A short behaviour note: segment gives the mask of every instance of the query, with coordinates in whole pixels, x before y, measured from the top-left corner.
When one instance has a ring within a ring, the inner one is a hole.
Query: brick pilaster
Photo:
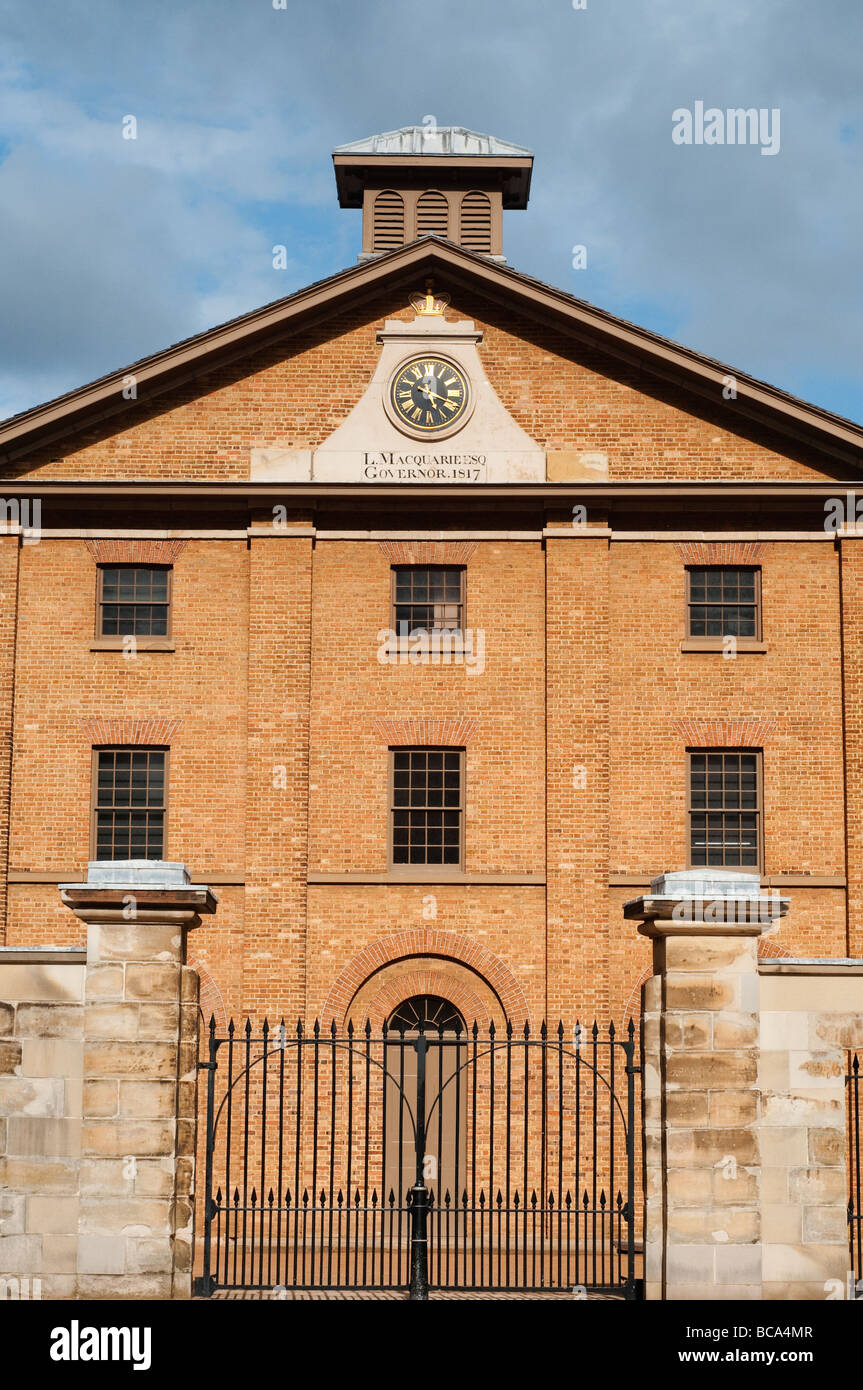
[[[306,1014],[306,940],[308,831],[312,541],[308,536],[292,536],[290,526],[278,532],[268,531],[250,539],[245,948],[244,952],[242,1012],[254,1018],[269,1014],[295,1021]]]
[[[547,1017],[570,1021],[576,1012],[589,1022],[595,1017],[607,1022],[609,1016],[608,932],[607,901],[609,849],[609,553],[606,535],[591,536],[588,530],[575,538],[570,528],[562,528],[561,538],[546,538],[547,659],[546,663],[547,837]]]
[[[16,634],[18,610],[19,540],[18,535],[1,535],[0,540],[0,944],[6,943],[7,892],[7,877],[9,865],[9,850],[15,670]]]
[[[840,555],[845,761],[845,817],[847,890],[846,947],[848,956],[856,958],[863,955],[863,540],[850,538],[839,541]]]

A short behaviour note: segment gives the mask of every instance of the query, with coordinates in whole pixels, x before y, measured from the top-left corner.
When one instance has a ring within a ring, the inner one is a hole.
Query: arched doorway
[[[392,1175],[394,1188],[402,1200],[416,1178],[416,1148],[411,1115],[416,1119],[418,1054],[416,1044],[422,1034],[426,1050],[425,1073],[425,1113],[424,1180],[436,1203],[444,1202],[448,1192],[452,1204],[458,1203],[465,1185],[466,1163],[466,1097],[463,1065],[467,1046],[467,1028],[461,1012],[441,995],[423,994],[404,999],[391,1013],[387,1023],[386,1065],[387,1075],[387,1099],[385,1125],[386,1168]]]

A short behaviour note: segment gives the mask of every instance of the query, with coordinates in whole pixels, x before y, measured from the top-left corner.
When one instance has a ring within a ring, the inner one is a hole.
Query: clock
[[[470,397],[468,381],[463,371],[449,360],[435,355],[423,355],[403,363],[395,373],[390,386],[389,403],[393,417],[398,425],[417,437],[439,435],[452,430],[466,418]]]

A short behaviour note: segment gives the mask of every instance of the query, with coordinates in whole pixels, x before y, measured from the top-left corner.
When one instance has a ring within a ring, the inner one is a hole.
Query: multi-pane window
[[[462,821],[463,815],[462,752],[454,749],[394,749],[392,753],[391,782],[391,812],[392,862],[394,866],[427,865],[458,867],[462,860]]]
[[[708,566],[704,567],[691,567],[688,571],[688,636],[693,637],[722,638],[727,636],[760,639],[760,570],[755,567]]]
[[[464,594],[464,567],[446,567],[394,566],[393,573],[394,626],[398,637],[406,637],[416,632],[461,631],[463,624]]]
[[[167,636],[169,632],[171,570],[169,566],[108,565],[100,567],[98,636]]]
[[[690,866],[739,867],[755,870],[760,866],[760,758],[757,752],[706,751],[689,753]]]
[[[134,747],[96,750],[94,756],[93,851],[97,860],[163,859],[166,804],[166,751]]]

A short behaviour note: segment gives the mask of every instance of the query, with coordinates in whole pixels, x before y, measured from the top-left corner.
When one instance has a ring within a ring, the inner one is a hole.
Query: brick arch
[[[459,716],[441,719],[428,718],[400,719],[379,718],[374,721],[374,732],[378,738],[395,747],[433,746],[466,747],[471,741],[478,727],[478,720]]]
[[[380,549],[392,564],[451,565],[467,564],[477,547],[478,542],[460,541],[415,541],[384,541],[378,542]]]
[[[401,974],[385,983],[368,1001],[358,1014],[352,1013],[354,1028],[362,1027],[368,1021],[374,1030],[379,1031],[382,1024],[402,1002],[414,996],[429,994],[444,998],[460,1012],[469,1028],[475,1021],[484,1032],[489,1028],[489,1014],[478,994],[462,981],[455,979],[443,970],[419,969]]]
[[[696,565],[739,565],[754,564],[760,561],[765,548],[763,543],[753,542],[694,542],[676,543],[675,548],[683,561],[687,564]]]
[[[386,965],[419,956],[434,957],[456,961],[472,970],[485,981],[497,998],[507,1019],[517,1028],[530,1021],[530,1013],[524,993],[515,977],[499,956],[465,934],[429,928],[419,928],[400,932],[380,938],[359,952],[342,971],[331,988],[321,1012],[321,1021],[344,1020],[354,997],[367,980]]]
[[[144,716],[122,716],[118,717],[102,716],[79,719],[78,723],[89,742],[95,745],[170,745],[181,728],[184,720],[164,715],[150,717]]]
[[[199,958],[189,956],[187,963],[199,976],[199,1010],[204,1031],[209,1027],[211,1016],[216,1022],[217,1034],[221,1035],[225,1033],[227,1026],[227,1016],[224,1002],[220,989],[213,976]]]
[[[187,540],[159,540],[103,538],[89,540],[85,542],[96,564],[165,564],[172,565],[188,544]]]
[[[765,934],[758,937],[757,954],[758,959],[786,958],[793,959],[794,953],[775,940]]]
[[[632,988],[624,1009],[621,1022],[621,1027],[624,1031],[629,1023],[630,1019],[634,1019],[637,1025],[641,1017],[641,992],[644,985],[655,973],[652,962],[641,971]]]
[[[683,718],[673,721],[675,730],[688,747],[709,748],[763,747],[780,725],[780,721],[769,716],[756,719],[718,718]]]

